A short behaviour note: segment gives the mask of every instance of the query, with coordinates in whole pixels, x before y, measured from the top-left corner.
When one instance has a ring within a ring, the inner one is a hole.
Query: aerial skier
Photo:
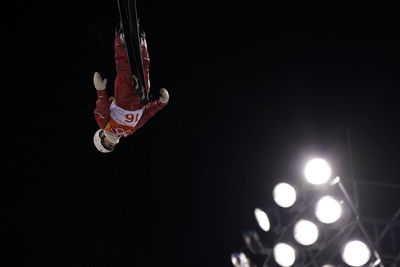
[[[95,118],[100,129],[98,129],[94,135],[93,140],[96,148],[101,152],[105,153],[112,152],[116,144],[118,144],[120,137],[126,137],[132,134],[143,125],[160,110],[166,106],[169,100],[169,92],[164,88],[159,90],[160,95],[155,101],[147,101],[138,93],[140,74],[135,72],[138,68],[133,69],[128,54],[126,47],[125,35],[121,25],[115,33],[114,50],[114,56],[117,74],[114,86],[114,97],[109,98],[106,91],[107,79],[103,79],[100,73],[95,72],[93,79],[94,86],[96,89],[98,98],[96,102],[96,107],[94,111]],[[140,48],[141,62],[137,65],[142,65],[144,81],[143,92],[148,96],[150,88],[149,71],[149,65],[150,61],[144,31],[139,36],[140,41],[138,43]]]

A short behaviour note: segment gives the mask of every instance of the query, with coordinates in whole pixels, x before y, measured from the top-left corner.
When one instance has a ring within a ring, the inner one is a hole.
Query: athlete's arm
[[[141,127],[143,125],[160,110],[165,107],[168,103],[169,99],[169,95],[168,91],[164,88],[163,87],[160,91],[160,96],[157,100],[150,102],[146,105],[144,109],[143,114],[137,126],[136,125],[137,129]]]
[[[98,98],[96,102],[96,107],[94,111],[95,118],[100,128],[105,128],[109,119],[110,108],[110,104],[106,90],[107,79],[102,79],[101,75],[97,72],[94,75],[93,82],[97,92]]]

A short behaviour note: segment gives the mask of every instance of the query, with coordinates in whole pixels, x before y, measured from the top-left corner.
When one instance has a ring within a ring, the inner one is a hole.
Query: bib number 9
[[[136,114],[136,117],[135,114],[131,114],[129,113],[125,115],[125,122],[127,123],[131,123],[135,121],[136,123],[138,120],[138,115],[140,114]]]

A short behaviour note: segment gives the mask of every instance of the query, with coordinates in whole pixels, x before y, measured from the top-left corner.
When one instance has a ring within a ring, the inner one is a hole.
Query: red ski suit
[[[97,90],[98,98],[96,102],[96,107],[94,111],[95,118],[100,128],[110,131],[125,137],[132,134],[143,125],[162,108],[167,104],[161,103],[159,99],[148,103],[144,106],[141,104],[139,95],[135,95],[127,52],[125,46],[121,42],[117,34],[115,34],[115,41],[114,45],[116,70],[117,74],[114,86],[114,93],[115,99],[109,99],[106,90]],[[145,36],[143,34],[141,45],[143,66],[147,93],[149,93],[150,86],[149,75],[149,63],[150,63]],[[124,116],[126,116],[125,121],[116,119],[110,113],[110,106],[115,105],[118,110],[122,110]],[[125,124],[125,122],[132,122],[135,118],[138,119],[138,110],[141,116],[134,126]],[[129,114],[129,110],[134,113]]]

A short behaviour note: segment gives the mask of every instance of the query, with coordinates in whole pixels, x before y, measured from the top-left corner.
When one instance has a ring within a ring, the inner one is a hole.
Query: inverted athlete
[[[114,44],[115,56],[114,54],[117,75],[114,85],[114,97],[109,98],[106,91],[107,79],[103,79],[97,71],[93,78],[94,86],[97,91],[98,98],[96,102],[96,107],[94,111],[95,118],[100,129],[97,130],[93,138],[95,147],[102,153],[112,152],[119,141],[120,137],[126,137],[132,134],[143,125],[160,110],[166,106],[169,100],[169,92],[164,88],[160,89],[160,94],[159,98],[144,105],[140,102],[140,97],[136,94],[134,89],[136,85],[131,72],[127,51],[125,47],[124,35],[120,32],[116,31]],[[140,37],[141,40],[140,45],[146,90],[148,95],[150,89],[149,70],[150,61],[145,36],[143,32]]]

